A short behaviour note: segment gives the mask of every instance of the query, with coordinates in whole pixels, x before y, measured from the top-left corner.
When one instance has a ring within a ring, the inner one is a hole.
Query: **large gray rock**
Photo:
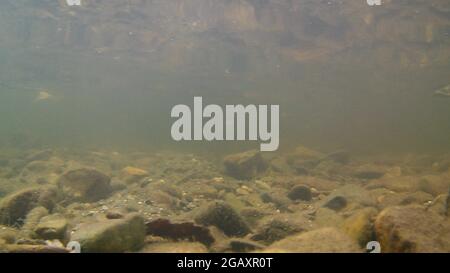
[[[143,246],[146,233],[146,229],[143,218],[138,214],[134,213],[126,216],[122,219],[107,219],[96,222],[81,224],[71,236],[71,241],[76,241],[80,243],[81,247],[81,252],[92,252],[99,253],[103,252],[114,253],[118,253],[137,250]]]

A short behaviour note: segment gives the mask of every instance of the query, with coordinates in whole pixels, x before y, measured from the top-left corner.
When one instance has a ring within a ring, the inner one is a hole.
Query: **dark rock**
[[[35,207],[42,206],[51,211],[54,207],[58,199],[58,194],[55,188],[51,187],[46,187],[38,188],[34,187],[32,188],[28,188],[11,194],[3,198],[0,202],[0,224],[9,225],[22,225],[25,218],[28,213]]]
[[[302,185],[297,185],[290,190],[287,196],[292,200],[295,201],[311,201],[312,197],[312,193],[309,187]]]
[[[205,209],[199,209],[201,210],[195,217],[195,221],[200,224],[208,226],[209,225],[215,226],[223,231],[226,235],[231,236],[243,236],[249,233],[250,229],[248,225],[238,213],[229,205],[223,202],[214,202]]]
[[[112,211],[108,211],[105,216],[106,216],[107,219],[122,219],[124,217],[123,213],[120,212],[120,211],[110,210]]]
[[[262,156],[260,152],[256,151],[249,151],[243,153],[235,154],[227,156],[224,160],[225,172],[228,175],[238,179],[248,180],[253,178],[265,171],[268,167],[268,163]]]
[[[70,171],[61,176],[58,182],[59,186],[70,201],[83,202],[95,202],[109,196],[112,190],[110,183],[110,177],[100,172],[93,169],[80,169],[76,170]]]
[[[201,226],[196,225],[190,222],[176,223],[171,223],[171,221],[166,219],[158,219],[146,223],[147,235],[151,235],[158,236],[165,238],[169,238],[175,240],[182,240],[197,241],[209,246],[214,242],[214,239],[210,233],[208,228]]]
[[[324,207],[337,211],[338,211],[346,207],[347,205],[347,199],[342,196],[336,196],[324,204]]]

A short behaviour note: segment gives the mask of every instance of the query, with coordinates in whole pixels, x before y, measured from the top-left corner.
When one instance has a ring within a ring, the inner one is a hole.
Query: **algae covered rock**
[[[285,213],[287,214],[282,214],[273,216],[269,216],[263,219],[259,224],[251,238],[253,240],[257,241],[261,241],[269,244],[279,240],[283,239],[288,236],[302,232],[310,230],[312,224],[305,217],[301,215],[295,214],[289,214]]]
[[[166,238],[177,241],[183,240],[196,241],[200,242],[208,246],[214,243],[214,239],[210,233],[209,229],[202,226],[198,226],[191,222],[177,222],[173,223],[169,220],[160,218],[146,223],[146,229],[147,235],[160,236],[158,237]]]
[[[295,201],[311,201],[312,197],[312,193],[310,188],[306,186],[302,185],[299,185],[295,186],[289,191],[287,196],[292,200]]]
[[[332,210],[339,211],[346,207],[348,202],[346,198],[342,196],[337,195],[327,201],[324,205],[324,207]]]
[[[367,243],[371,241],[374,234],[373,229],[373,223],[378,211],[374,208],[365,208],[358,211],[346,219],[345,220],[341,227],[342,231],[352,238],[360,244],[360,246],[366,246]]]
[[[381,243],[381,252],[446,252],[450,251],[450,224],[449,220],[433,211],[426,211],[422,206],[414,205],[408,206],[400,206],[387,208],[378,215],[375,222],[376,239]]]
[[[0,224],[0,241],[3,241],[4,243],[11,244],[15,242],[19,234],[19,230],[6,226],[1,226]]]
[[[60,177],[58,184],[62,191],[67,197],[69,201],[84,202],[95,202],[104,198],[108,197],[112,191],[110,184],[110,177],[94,169],[89,169],[83,168],[81,169],[73,170],[66,173]]]
[[[34,230],[34,232],[38,238],[41,238],[47,240],[59,239],[64,240],[67,234],[68,222],[63,216],[56,214],[47,216],[41,218]]]
[[[255,150],[251,150],[253,151],[249,151],[237,154],[230,155],[224,158],[225,173],[230,176],[235,178],[244,180],[253,178],[265,171],[269,165],[267,161],[262,157],[261,153]]]
[[[30,237],[34,237],[34,230],[39,223],[41,219],[49,214],[49,211],[44,207],[40,206],[33,209],[27,214],[23,225],[21,228],[22,235],[23,234]]]
[[[274,243],[266,249],[263,252],[288,253],[347,253],[362,252],[362,251],[356,242],[345,234],[334,228],[323,228],[290,236],[280,241]]]
[[[9,225],[21,225],[25,219],[27,214],[35,207],[42,206],[49,210],[52,210],[58,200],[58,193],[56,189],[52,187],[34,187],[30,188],[27,188],[11,194],[3,198],[0,202],[0,224]]]
[[[143,217],[136,213],[133,213],[126,216],[122,219],[106,219],[95,222],[81,224],[71,236],[71,241],[76,241],[80,243],[81,247],[81,252],[105,252],[114,253],[138,250],[143,246],[146,233],[146,229]]]
[[[319,164],[321,159],[325,156],[325,154],[302,146],[297,146],[291,153],[286,156],[286,161],[290,166],[292,168],[300,175],[304,175],[308,174],[310,170]]]
[[[211,225],[216,227],[223,231],[226,235],[231,236],[243,236],[249,233],[250,229],[248,225],[235,209],[234,210],[231,206],[224,202],[214,202],[204,209],[201,209],[195,217],[195,221],[200,224],[207,226]]]

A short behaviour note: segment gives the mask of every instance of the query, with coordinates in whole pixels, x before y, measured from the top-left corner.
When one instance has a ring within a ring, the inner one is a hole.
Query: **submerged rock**
[[[200,211],[194,218],[197,223],[207,226],[211,225],[215,226],[223,231],[226,235],[231,236],[243,236],[249,233],[250,229],[248,225],[240,215],[231,206],[226,203],[222,202],[214,202],[204,209],[200,209]]]
[[[300,175],[307,175],[311,169],[318,165],[320,161],[325,155],[322,153],[302,146],[298,146],[293,152],[286,156],[286,161],[292,169],[293,169]]]
[[[339,211],[352,205],[360,207],[364,207],[369,206],[369,207],[376,206],[377,202],[376,197],[369,191],[365,188],[357,184],[347,184],[336,189],[325,198],[322,202],[323,206],[334,210]]]
[[[84,169],[86,168],[70,171],[61,176],[58,182],[58,184],[62,191],[67,197],[69,201],[84,202],[95,202],[109,196],[112,190],[110,183],[110,177],[100,172],[93,169]]]
[[[274,216],[269,216],[262,220],[258,227],[250,239],[257,241],[262,241],[269,244],[282,239],[290,235],[306,231],[311,229],[311,223],[306,219],[300,215],[292,214],[282,214]]]
[[[44,207],[40,206],[31,210],[27,215],[25,219],[25,221],[21,229],[21,232],[26,235],[32,237],[34,237],[34,230],[39,223],[41,219],[49,214],[49,211]]]
[[[339,227],[344,222],[344,218],[340,214],[333,210],[328,208],[322,207],[316,210],[314,214],[314,224],[319,227]]]
[[[122,219],[106,219],[101,221],[90,223],[81,224],[71,236],[71,241],[76,241],[80,243],[82,252],[123,252],[137,250],[143,246],[146,232],[146,228],[144,223],[144,219],[138,214],[133,213],[128,215]]]
[[[302,185],[297,185],[290,190],[287,196],[292,200],[295,201],[311,201],[312,197],[312,193],[310,188],[306,186]]]
[[[332,210],[339,211],[346,207],[348,202],[346,198],[338,195],[339,196],[335,196],[329,200],[323,206]]]
[[[368,242],[372,241],[374,234],[373,227],[373,223],[378,211],[374,208],[365,208],[358,211],[351,216],[346,219],[342,225],[341,229],[349,236],[359,243],[360,246],[365,247]]]
[[[202,243],[208,246],[214,242],[214,239],[210,233],[209,229],[205,227],[196,225],[191,222],[173,223],[166,219],[158,219],[146,223],[147,234],[157,236],[174,240],[184,240],[197,241]]]
[[[260,250],[264,248],[265,248],[265,246],[251,240],[239,238],[232,238],[230,239],[226,239],[215,245],[213,247],[211,250],[214,252],[224,253],[225,252],[237,252],[241,253],[246,252]]]
[[[58,200],[58,195],[56,189],[52,187],[44,187],[40,188],[32,187],[11,194],[3,198],[0,202],[0,224],[9,225],[22,225],[25,218],[28,213],[35,207],[42,206],[49,210],[53,209],[57,200]]]
[[[355,241],[343,233],[334,228],[323,228],[316,230],[290,236],[280,241],[276,242],[263,251],[269,253],[275,252],[273,253],[344,253],[363,252]]]
[[[69,250],[65,248],[53,246],[45,245],[37,245],[17,244],[8,244],[10,245],[5,245],[3,251],[7,253],[30,253],[30,254],[34,253],[38,254],[39,253],[69,253]]]
[[[2,243],[10,244],[15,243],[16,239],[17,239],[19,234],[19,230],[6,226],[1,226],[0,224],[0,246]],[[1,248],[0,250],[1,252]]]
[[[450,189],[447,195],[446,202],[446,215],[449,216],[450,216]]]
[[[354,177],[359,179],[368,180],[378,179],[384,176],[387,170],[385,168],[381,166],[373,165],[367,164],[369,165],[365,165],[357,167],[353,174]]]
[[[225,172],[228,175],[233,177],[237,179],[250,179],[255,177],[265,171],[268,167],[268,163],[262,156],[260,152],[256,151],[250,151],[242,153],[227,156],[224,160]]]
[[[421,177],[419,183],[419,189],[423,191],[431,194],[436,196],[440,194],[444,194],[447,193],[450,185],[450,180],[448,177],[436,175],[427,175]]]
[[[144,178],[148,176],[148,172],[144,170],[137,168],[129,166],[127,167],[126,167],[122,170],[121,175],[122,180],[126,182],[127,183],[133,183],[138,182]]]
[[[422,206],[414,205],[409,206],[405,206],[391,207],[384,210],[377,216],[375,223],[376,238],[380,243],[382,247],[381,252],[446,252],[450,251],[450,223],[447,218],[432,211],[426,211]]]
[[[142,253],[207,253],[208,251],[206,247],[202,244],[197,242],[163,242],[161,243],[155,243],[146,245],[143,249],[138,252]]]
[[[41,218],[38,224],[34,230],[34,232],[38,238],[49,240],[58,239],[62,240],[66,239],[67,234],[68,222],[63,216],[56,214],[47,216]]]
[[[109,211],[105,214],[105,217],[108,219],[122,219],[124,216],[122,212],[117,210],[111,210]]]

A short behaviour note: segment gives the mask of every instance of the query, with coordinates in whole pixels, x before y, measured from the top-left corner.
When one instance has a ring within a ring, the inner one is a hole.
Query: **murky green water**
[[[114,178],[127,166],[134,166],[147,171],[157,179],[180,178],[181,174],[171,171],[188,167],[155,167],[158,160],[153,153],[170,150],[183,155],[196,154],[219,160],[212,174],[199,175],[203,179],[224,175],[220,161],[225,154],[259,148],[259,142],[175,142],[169,133],[174,120],[170,116],[171,107],[178,104],[192,105],[194,96],[202,96],[205,104],[280,104],[280,150],[273,157],[283,157],[300,145],[327,153],[344,150],[355,156],[378,156],[364,163],[387,164],[386,169],[400,166],[403,171],[398,177],[429,175],[447,177],[446,161],[450,152],[450,97],[435,96],[434,91],[450,84],[450,6],[447,1],[383,1],[382,6],[370,7],[363,1],[311,1],[305,0],[261,1],[240,0],[224,1],[118,1],[82,1],[81,7],[67,5],[65,1],[6,1],[0,2],[0,144],[1,158],[10,161],[2,168],[0,184],[12,183],[17,190],[44,178],[47,182],[73,168],[72,162],[97,168]],[[60,167],[34,175],[24,174],[28,161],[22,162],[25,155],[46,149],[57,151],[55,156],[65,162]],[[337,170],[326,168],[326,172],[308,170],[308,176],[339,180],[345,184],[355,182],[347,170],[357,170],[363,162]],[[257,176],[273,187],[279,186],[276,177],[286,175],[289,181],[302,179],[302,167],[291,163],[291,171]],[[447,190],[422,190],[430,195],[417,203],[432,201]],[[105,158],[93,158],[83,154],[92,151],[106,153]],[[211,194],[208,200],[224,199],[224,194]],[[111,152],[120,152],[123,157],[116,162]],[[132,152],[146,152],[149,158],[128,153]],[[4,186],[0,192],[10,193],[9,186]],[[420,159],[429,154],[435,155],[433,159]],[[241,201],[252,207],[253,201]],[[327,195],[329,189],[318,189]],[[299,212],[294,207],[289,213]]]

